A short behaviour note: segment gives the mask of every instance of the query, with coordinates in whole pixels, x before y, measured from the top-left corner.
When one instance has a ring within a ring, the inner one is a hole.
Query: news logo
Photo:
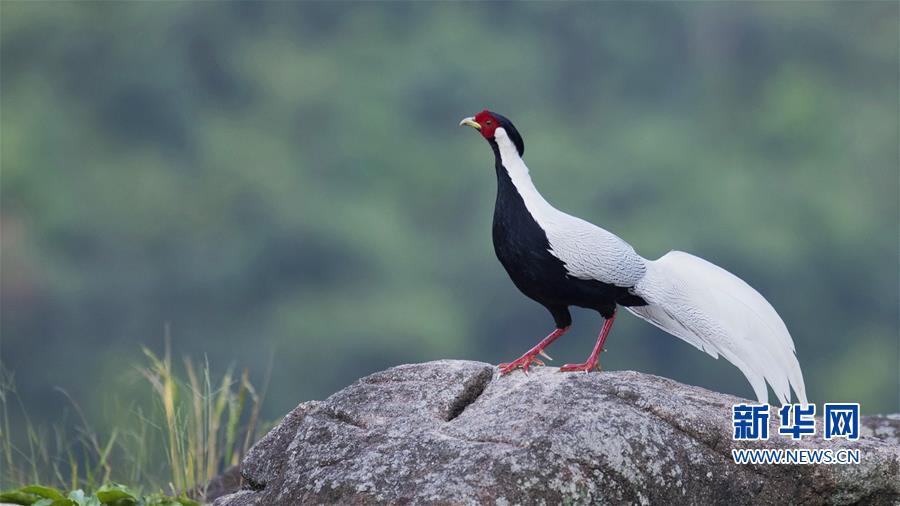
[[[732,449],[733,461],[738,464],[859,464],[861,459],[860,450],[856,448],[738,448]],[[842,438],[852,441],[860,438],[860,407],[858,403],[824,403],[822,414],[822,439],[827,440]],[[732,405],[733,440],[764,441],[769,439],[770,406],[766,404],[741,404]],[[817,435],[816,404],[785,404],[778,409],[778,425],[777,434],[795,440],[801,440],[805,437]]]

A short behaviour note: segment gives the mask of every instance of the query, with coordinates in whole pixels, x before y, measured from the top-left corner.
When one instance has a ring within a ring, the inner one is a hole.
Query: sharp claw
[[[588,367],[587,363],[579,364],[566,364],[559,368],[559,372],[583,372],[588,373],[595,369],[599,370],[599,361],[598,364],[593,367]]]
[[[547,365],[543,361],[539,359],[534,355],[526,355],[510,363],[502,363],[497,366],[499,369],[501,375],[510,374],[515,370],[521,368],[526,375],[527,375],[532,363],[541,366]]]
[[[546,353],[542,350],[541,349],[538,353],[542,356],[548,360],[552,361],[554,359],[551,357]]]

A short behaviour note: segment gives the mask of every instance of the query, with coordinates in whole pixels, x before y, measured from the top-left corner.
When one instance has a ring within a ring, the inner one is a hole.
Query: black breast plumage
[[[532,216],[502,163],[495,147],[498,188],[493,221],[493,241],[496,255],[514,283],[522,293],[543,305],[552,313],[558,327],[567,327],[571,322],[568,306],[576,306],[594,309],[607,318],[611,317],[617,303],[624,305],[643,305],[644,301],[630,294],[627,287],[620,287],[594,280],[584,280],[570,277],[563,262],[550,253],[551,246],[545,232]]]

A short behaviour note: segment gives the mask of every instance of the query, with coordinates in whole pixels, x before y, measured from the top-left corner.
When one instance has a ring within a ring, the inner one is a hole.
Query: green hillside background
[[[456,123],[486,107],[511,117],[525,138],[527,163],[539,188],[553,204],[617,233],[649,259],[675,248],[697,254],[740,275],[770,300],[791,329],[812,402],[859,401],[865,413],[900,412],[898,322],[898,88],[898,4],[894,2],[621,3],[3,2],[0,8],[2,299],[2,366],[15,374],[20,396],[36,422],[57,422],[64,401],[54,387],[62,386],[104,425],[119,417],[114,400],[136,395],[141,344],[161,351],[164,325],[170,324],[174,356],[207,357],[213,368],[247,367],[258,385],[272,364],[264,417],[273,421],[303,400],[321,398],[367,373],[402,363],[454,358],[499,362],[517,357],[553,327],[545,310],[518,293],[494,257],[490,236],[495,180],[491,151],[481,138]],[[753,396],[740,371],[628,315],[618,321],[601,361],[606,369],[633,369],[744,396]],[[602,323],[599,315],[576,310],[574,330],[547,351],[560,363],[584,360]]]

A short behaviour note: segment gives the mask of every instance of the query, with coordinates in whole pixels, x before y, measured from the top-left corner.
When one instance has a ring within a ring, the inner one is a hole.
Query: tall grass
[[[13,373],[0,365],[0,484],[3,489],[29,483],[39,483],[65,489],[95,490],[110,482],[124,482],[134,487],[204,498],[208,481],[230,466],[236,464],[258,435],[258,422],[262,399],[250,381],[246,370],[237,377],[231,367],[221,377],[215,378],[206,360],[199,364],[184,357],[180,371],[174,365],[167,345],[162,358],[144,347],[145,363],[135,366],[152,393],[149,404],[132,403],[126,407],[129,413],[127,426],[114,426],[101,435],[91,427],[90,417],[68,393],[60,391],[77,417],[70,422],[65,418],[48,428],[32,424],[17,394]]]
[[[141,373],[153,387],[162,410],[166,445],[166,453],[171,480],[170,487],[175,490],[193,490],[201,488],[226,467],[237,464],[240,456],[247,450],[255,430],[261,401],[245,370],[239,379],[234,378],[233,369],[229,368],[218,383],[211,378],[209,365],[205,362],[199,372],[193,362],[186,358],[183,366],[189,381],[181,382],[174,372],[170,354],[160,358],[145,347],[144,352],[150,366],[140,368]],[[248,397],[252,406],[248,415],[247,436],[239,446],[236,439]]]

